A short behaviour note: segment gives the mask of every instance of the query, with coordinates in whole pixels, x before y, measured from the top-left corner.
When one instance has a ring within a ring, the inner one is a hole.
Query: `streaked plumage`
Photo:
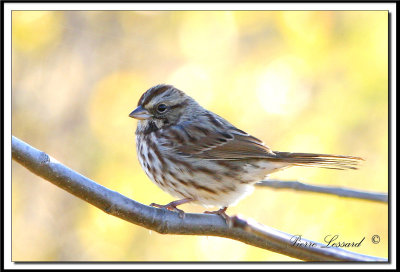
[[[186,198],[191,201],[207,206],[228,207],[235,203],[253,190],[253,185],[270,173],[284,169],[291,166],[307,166],[337,169],[355,169],[361,158],[348,156],[302,153],[296,153],[273,151],[260,140],[235,127],[220,116],[203,108],[193,99],[181,91],[170,85],[163,84],[152,87],[143,94],[138,103],[138,108],[129,115],[139,120],[136,132],[136,142],[138,158],[142,167],[151,180],[165,191],[178,198]],[[166,208],[176,208],[176,203]]]

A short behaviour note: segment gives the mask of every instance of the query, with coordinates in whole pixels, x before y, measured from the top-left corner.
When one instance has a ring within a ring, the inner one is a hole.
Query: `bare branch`
[[[324,245],[302,238],[302,242],[315,243],[316,247],[301,247],[292,245],[294,236],[256,223],[249,223],[237,217],[233,217],[233,227],[229,227],[219,215],[187,213],[182,220],[177,213],[144,205],[106,188],[70,169],[52,158],[45,153],[34,148],[13,136],[12,141],[12,158],[34,173],[40,176],[68,192],[95,206],[107,213],[143,227],[165,234],[203,235],[224,237],[236,240],[295,258],[308,261],[356,261],[387,262],[387,259],[359,254],[333,247],[323,248]]]
[[[291,189],[301,191],[315,192],[335,195],[343,197],[355,198],[360,199],[388,203],[388,194],[384,193],[380,193],[357,190],[339,187],[329,186],[312,185],[303,183],[298,181],[290,181],[268,180],[264,180],[256,184],[257,186],[264,187],[268,187],[276,189]]]

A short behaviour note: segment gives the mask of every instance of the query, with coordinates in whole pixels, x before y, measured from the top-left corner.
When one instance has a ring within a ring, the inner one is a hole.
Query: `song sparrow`
[[[350,156],[303,153],[297,153],[273,151],[260,140],[237,128],[218,115],[201,107],[195,100],[173,86],[161,84],[151,88],[142,95],[135,110],[131,112],[128,116],[138,119],[136,134],[136,145],[139,162],[149,178],[165,191],[180,199],[166,205],[150,204],[153,206],[178,211],[182,217],[184,212],[176,207],[186,202],[193,202],[207,206],[218,206],[220,210],[210,213],[217,213],[227,218],[226,209],[252,191],[255,183],[261,180],[271,173],[292,166],[306,166],[336,169],[355,169],[361,158]]]

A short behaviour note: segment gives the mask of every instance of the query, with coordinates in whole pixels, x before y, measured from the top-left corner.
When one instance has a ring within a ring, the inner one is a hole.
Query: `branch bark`
[[[255,184],[261,187],[267,187],[277,189],[291,189],[301,191],[315,192],[334,195],[342,197],[346,197],[387,203],[388,201],[388,194],[384,193],[380,193],[364,191],[346,188],[330,186],[324,186],[307,184],[297,181],[290,181],[268,180],[264,180]]]
[[[225,221],[219,215],[205,214],[197,214],[187,213],[182,220],[177,213],[144,205],[100,185],[67,167],[43,152],[34,148],[13,136],[12,141],[12,158],[35,174],[49,181],[55,185],[104,211],[109,214],[143,227],[165,234],[199,235],[224,237],[240,241],[250,245],[255,246],[306,261],[328,261],[387,262],[387,259],[355,253],[340,248],[324,247],[325,245],[301,238],[301,242],[309,244],[314,243],[315,247],[299,247],[293,245],[293,235],[288,234],[257,223],[249,222],[236,216],[232,217],[232,226],[228,227]]]

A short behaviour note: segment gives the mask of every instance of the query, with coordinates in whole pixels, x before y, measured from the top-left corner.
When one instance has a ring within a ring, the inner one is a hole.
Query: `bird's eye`
[[[162,113],[166,111],[167,107],[165,104],[159,104],[157,107],[157,111],[160,113]]]

